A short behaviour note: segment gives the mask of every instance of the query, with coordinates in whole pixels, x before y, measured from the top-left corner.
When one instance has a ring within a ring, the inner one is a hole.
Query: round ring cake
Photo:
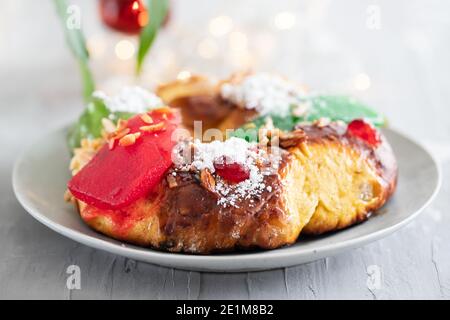
[[[365,117],[338,117],[336,108],[323,117],[325,98],[313,98],[305,89],[279,76],[267,74],[239,74],[215,84],[205,78],[197,76],[160,86],[154,94],[148,93],[143,99],[162,102],[125,120],[114,123],[109,119],[103,119],[103,138],[82,140],[80,148],[76,149],[71,164],[73,176],[68,185],[67,199],[74,203],[81,217],[91,228],[116,239],[139,245],[167,251],[201,254],[254,248],[273,249],[294,243],[302,235],[317,235],[345,228],[365,220],[388,200],[396,189],[397,167],[395,158],[389,143],[376,126],[377,122]],[[127,99],[108,98],[110,103],[123,102]]]

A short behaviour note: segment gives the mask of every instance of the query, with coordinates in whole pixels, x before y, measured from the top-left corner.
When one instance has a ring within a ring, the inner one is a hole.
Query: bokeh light
[[[223,36],[229,33],[233,28],[233,20],[228,16],[219,16],[212,19],[209,24],[209,31],[211,35],[218,37]]]
[[[371,84],[371,80],[369,76],[368,75],[364,73],[359,73],[361,74],[356,75],[353,82],[355,90],[364,91],[370,88]]]
[[[115,49],[115,53],[117,57],[121,60],[127,60],[131,59],[134,55],[136,50],[134,45],[131,41],[127,40],[121,40],[116,44]]]
[[[212,59],[218,55],[219,49],[217,44],[214,40],[207,38],[200,42],[197,48],[198,53],[202,58],[207,59]]]
[[[280,30],[286,30],[291,29],[296,25],[297,19],[296,15],[291,12],[287,11],[285,12],[281,12],[275,15],[273,23],[275,27],[276,28]]]

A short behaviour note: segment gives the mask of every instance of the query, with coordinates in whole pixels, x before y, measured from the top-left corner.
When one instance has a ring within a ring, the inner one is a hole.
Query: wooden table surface
[[[158,42],[148,62],[144,82],[149,83],[174,77],[178,71],[185,69],[222,76],[242,66],[278,72],[307,83],[314,88],[353,94],[375,106],[387,115],[392,126],[427,144],[439,159],[443,170],[443,186],[436,200],[413,222],[393,235],[359,249],[304,265],[265,272],[230,274],[218,274],[181,271],[138,262],[86,247],[53,232],[32,218],[16,201],[11,185],[11,173],[14,162],[22,149],[36,137],[73,121],[82,108],[77,70],[64,44],[60,28],[50,1],[19,1],[7,0],[0,3],[0,194],[0,298],[55,299],[127,298],[148,299],[248,299],[336,299],[450,298],[450,113],[450,3],[444,0],[422,1],[359,1],[287,1],[251,0],[243,2],[195,0],[174,2],[173,21]],[[109,87],[130,81],[130,77],[117,75],[130,74],[130,61],[121,61],[97,48],[99,55],[92,58],[100,86]],[[107,47],[121,39],[119,35],[112,35],[99,24],[92,1],[76,1],[81,5],[86,32],[92,44],[105,42]],[[208,34],[208,22],[219,14],[233,17],[235,31],[232,35],[215,38]],[[81,271],[81,290],[69,290],[66,285],[69,265],[78,265]],[[274,15],[285,10],[296,16],[291,30],[277,30],[284,25]],[[245,50],[236,55],[235,48]]]

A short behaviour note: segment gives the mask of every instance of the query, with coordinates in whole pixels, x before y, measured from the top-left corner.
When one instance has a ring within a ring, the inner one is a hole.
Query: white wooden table
[[[77,70],[63,43],[60,27],[49,1],[19,1],[7,0],[0,3],[0,222],[0,298],[27,298],[88,299],[93,298],[184,299],[244,299],[251,298],[284,299],[348,298],[363,299],[421,298],[450,298],[450,183],[450,59],[450,22],[448,1],[387,1],[291,1],[248,0],[244,2],[217,0],[175,1],[173,24],[161,38],[150,58],[145,78],[147,82],[173,77],[183,68],[222,76],[235,68],[251,64],[254,68],[280,72],[298,80],[307,82],[314,88],[351,93],[376,106],[388,116],[392,126],[428,144],[440,160],[443,168],[444,182],[440,193],[432,205],[414,222],[393,235],[359,249],[302,266],[264,272],[233,274],[216,274],[182,271],[141,263],[89,248],[67,239],[41,225],[25,212],[15,199],[11,185],[11,172],[14,161],[22,149],[35,137],[73,121],[82,108]],[[209,20],[219,15],[229,15],[234,20],[234,28],[249,37],[243,39],[242,34],[234,33],[232,44],[245,51],[236,57],[226,48],[230,36],[215,38],[207,34]],[[109,76],[130,72],[130,62],[118,62],[111,56],[95,58],[93,63],[100,83],[106,86],[116,85],[106,81]],[[92,6],[93,1],[79,0],[83,10],[83,22],[92,41],[108,34],[99,24]],[[273,24],[274,14],[285,11],[293,12],[296,18],[292,29],[276,30]],[[67,269],[72,264],[81,268],[81,290],[67,290]],[[197,47],[206,39],[199,52],[209,59],[198,57]],[[246,49],[250,55],[257,55],[258,59],[245,59]],[[119,36],[113,36],[106,45],[119,40]]]

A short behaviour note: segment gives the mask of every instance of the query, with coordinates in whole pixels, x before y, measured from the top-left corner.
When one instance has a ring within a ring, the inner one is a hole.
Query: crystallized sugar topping
[[[188,168],[200,171],[207,168],[212,173],[216,172],[215,171],[214,163],[223,163],[224,160],[229,163],[237,163],[247,168],[254,163],[258,155],[256,143],[250,143],[243,139],[233,137],[223,142],[221,141],[214,141],[210,143],[203,143],[198,140],[192,141],[181,141],[174,149],[174,153],[175,157],[174,162],[178,168]]]
[[[194,144],[194,160],[192,164],[197,170],[209,169],[212,174],[215,170],[214,163],[221,163],[225,160],[230,163],[236,163],[241,165],[247,167],[253,163],[257,156],[256,149],[256,145],[248,142],[246,140],[233,137],[224,142],[218,141],[214,141],[210,143],[202,143],[197,140]]]
[[[225,207],[231,206],[238,208],[238,201],[246,199],[250,199],[259,196],[266,187],[264,180],[264,175],[259,171],[257,167],[253,165],[254,166],[250,166],[250,175],[249,179],[243,181],[237,184],[228,184],[222,180],[219,180],[216,185],[216,190],[220,196],[217,203]],[[249,204],[252,206],[252,203]]]
[[[257,148],[256,144],[247,142],[246,140],[232,137],[224,142],[216,141],[209,143],[203,143],[197,140],[193,142],[182,141],[174,148],[174,162],[177,170],[184,171],[199,171],[207,169],[213,174],[215,170],[214,164],[226,162],[227,163],[237,163],[246,168],[249,172],[249,178],[241,182],[233,184],[226,181],[219,176],[215,174],[215,192],[219,195],[218,204],[224,207],[238,207],[239,201],[249,199],[252,206],[253,198],[258,197],[264,190],[271,191],[271,187],[266,186],[264,182],[264,176],[272,174],[272,170],[262,170],[256,165],[257,161],[262,162],[267,162],[269,158],[265,152]],[[193,152],[192,156],[186,153]],[[192,162],[187,161],[186,159],[192,159]]]
[[[262,115],[271,114],[275,113],[281,116],[285,116],[289,114],[291,107],[295,107],[301,105],[301,98],[305,96],[302,91],[297,87],[289,82],[278,76],[265,73],[259,73],[246,77],[242,82],[235,84],[228,83],[221,86],[221,96],[225,99],[244,108],[250,109],[254,109]]]
[[[109,96],[104,93],[105,92],[99,91],[94,92],[94,97],[102,99],[111,112],[119,112],[142,113],[152,109],[160,108],[164,105],[163,101],[155,94],[144,89],[136,86],[137,87],[126,87],[121,90],[118,95],[113,96]]]

